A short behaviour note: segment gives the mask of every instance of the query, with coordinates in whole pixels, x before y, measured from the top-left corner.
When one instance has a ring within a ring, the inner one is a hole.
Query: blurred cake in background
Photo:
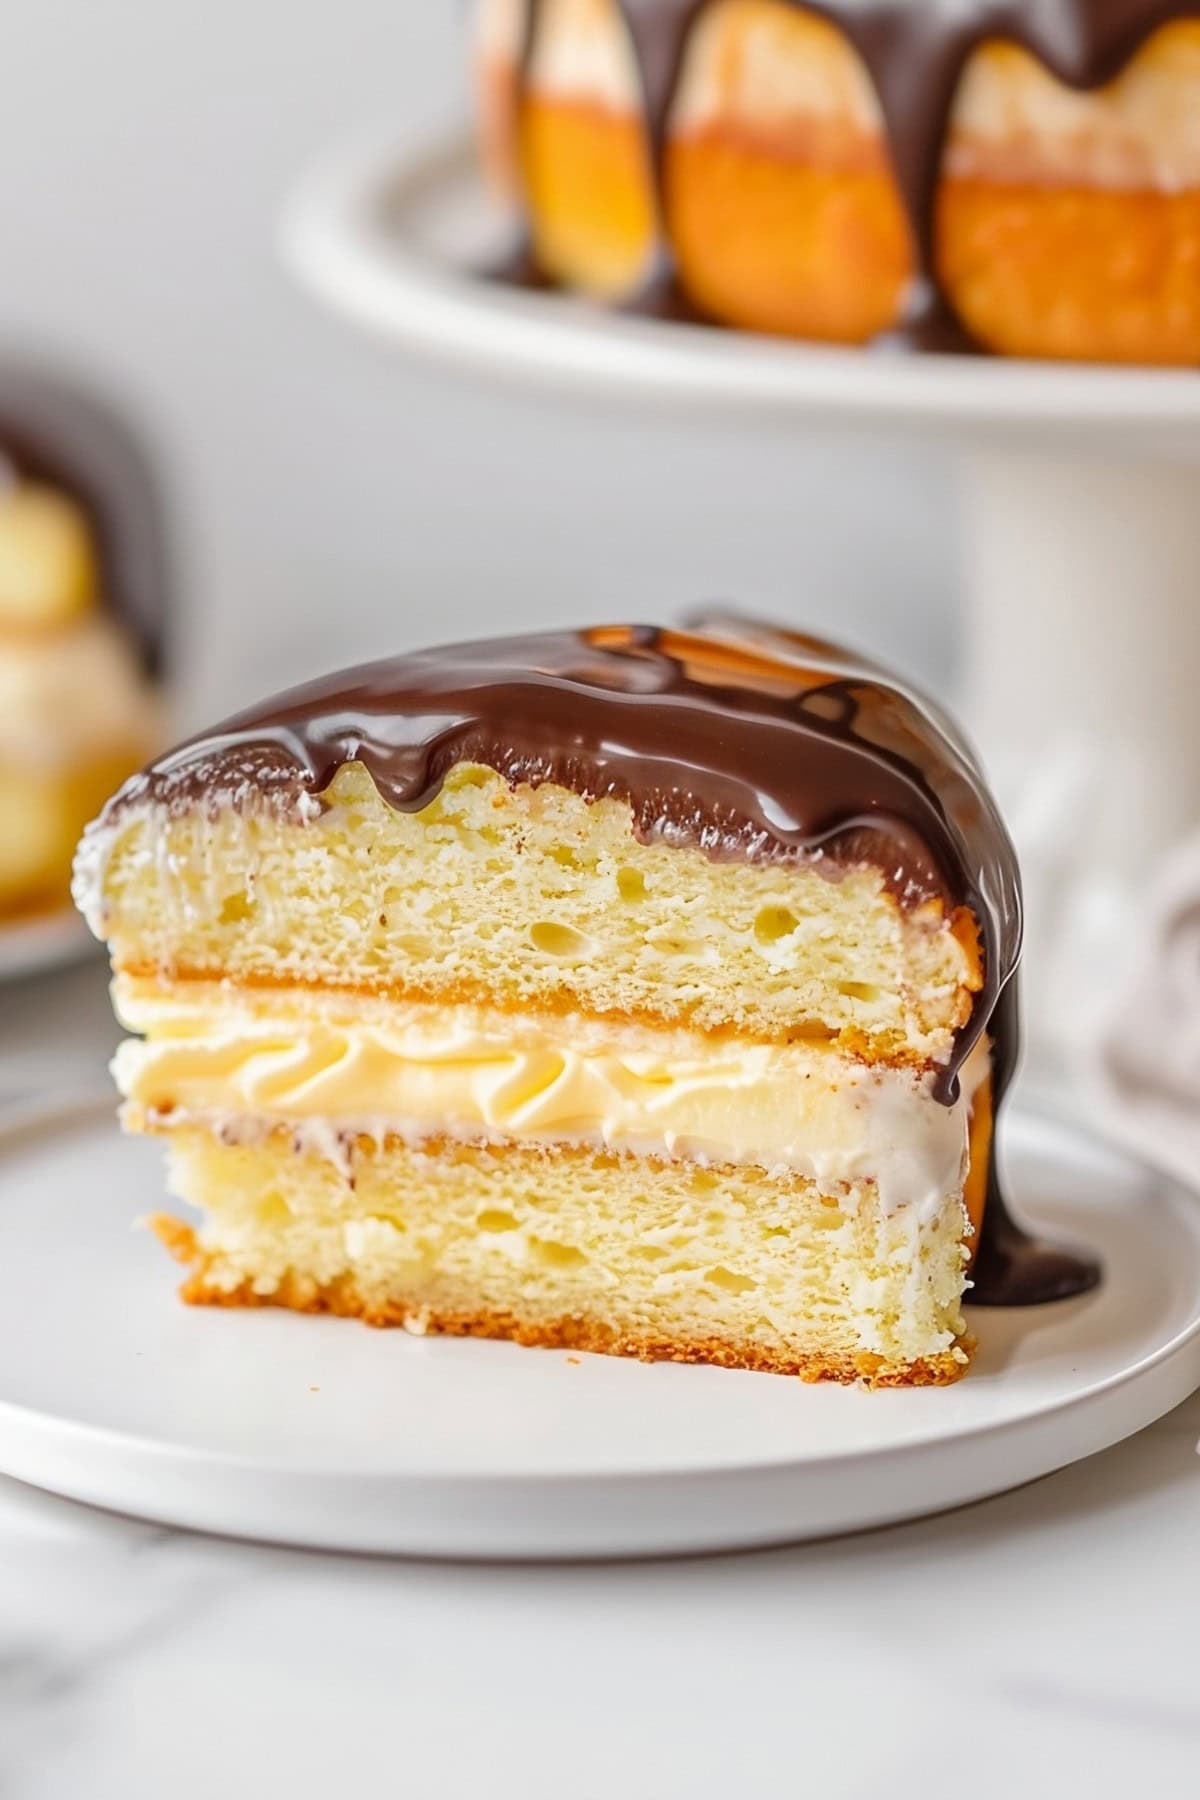
[[[523,211],[531,266],[548,281],[623,305],[652,297],[734,327],[855,345],[890,334],[929,348],[979,348],[1010,355],[1185,366],[1200,360],[1200,21],[1182,0],[887,0],[839,0],[811,9],[790,0],[478,0],[475,49],[485,161],[495,182]]]
[[[80,830],[106,795],[155,748],[159,734],[155,680],[160,670],[165,573],[156,491],[140,450],[120,421],[91,398],[57,380],[0,366],[0,925],[56,910],[68,903],[71,858]]]

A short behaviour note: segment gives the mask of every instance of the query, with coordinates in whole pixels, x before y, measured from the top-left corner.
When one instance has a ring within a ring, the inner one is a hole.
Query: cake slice
[[[356,1314],[370,1323],[881,1384],[948,1382],[968,1361],[961,1305],[986,1193],[991,1115],[989,1022],[1019,952],[1020,896],[1012,848],[972,762],[955,739],[898,686],[825,646],[719,621],[690,633],[620,626],[463,645],[379,663],[288,694],[179,749],[124,786],[86,836],[77,861],[77,901],[112,952],[117,1013],[134,1034],[115,1060],[127,1129],[166,1137],[174,1191],[202,1213],[198,1227],[164,1216],[157,1230],[188,1269],[187,1300]]]

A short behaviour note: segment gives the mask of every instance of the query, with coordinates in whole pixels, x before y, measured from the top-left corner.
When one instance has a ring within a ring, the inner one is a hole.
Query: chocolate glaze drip
[[[1093,90],[1112,80],[1157,28],[1174,19],[1200,17],[1199,0],[781,0],[786,4],[826,19],[840,31],[861,57],[877,96],[897,190],[908,221],[917,274],[900,322],[886,337],[919,349],[977,349],[955,316],[938,280],[936,252],[936,193],[949,120],[957,88],[969,56],[988,39],[1004,39],[1028,49],[1063,84],[1079,91]],[[660,219],[664,219],[664,156],[672,105],[692,27],[711,0],[615,0],[627,27],[639,69]],[[522,93],[527,86],[543,10],[552,0],[529,0],[519,82]]]
[[[43,482],[72,497],[88,513],[99,560],[101,602],[124,624],[139,647],[146,674],[161,674],[166,656],[168,571],[160,499],[150,466],[139,442],[115,412],[81,388],[32,369],[0,364],[0,479],[7,465],[19,479]]]
[[[967,1299],[972,1304],[1001,1307],[1044,1303],[1075,1296],[1094,1289],[1104,1277],[1101,1263],[1092,1253],[1030,1235],[1015,1218],[1005,1198],[994,1137],[989,1158],[986,1206]],[[1017,983],[1014,979],[1001,997],[991,1025],[993,1094],[997,1113],[1015,1073],[1019,1052],[1019,1024]]]
[[[880,868],[903,906],[939,900],[949,915],[968,908],[983,934],[984,985],[937,1086],[942,1103],[954,1102],[962,1063],[993,1017],[1006,1022],[998,1086],[1008,1081],[1015,1044],[1014,977],[1021,940],[1021,897],[1015,853],[970,750],[949,721],[872,665],[820,641],[713,612],[692,632],[621,626],[464,644],[369,665],[302,688],[242,715],[157,762],[119,796],[109,817],[148,798],[176,806],[249,787],[285,806],[325,790],[344,762],[362,761],[385,799],[401,810],[417,810],[434,798],[449,768],[462,761],[482,762],[512,783],[552,781],[590,798],[614,796],[630,803],[640,837],[699,846],[712,857],[818,860],[834,879],[842,868],[867,862]],[[1044,1253],[1013,1226],[995,1178],[977,1274],[976,1298],[1028,1302],[1077,1291],[1095,1279],[1094,1267],[1064,1263],[1047,1286]]]

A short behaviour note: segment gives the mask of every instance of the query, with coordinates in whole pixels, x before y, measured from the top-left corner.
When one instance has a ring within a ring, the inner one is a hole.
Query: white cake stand
[[[791,421],[807,432],[827,421],[912,434],[945,443],[961,476],[967,622],[959,707],[986,759],[1022,851],[1031,924],[1027,985],[1043,1037],[1086,1037],[1091,1006],[1102,1004],[1123,922],[1154,857],[1200,819],[1200,374],[833,350],[673,323],[617,317],[562,297],[509,290],[474,274],[501,250],[508,229],[481,187],[471,144],[462,138],[416,153],[379,138],[326,157],[300,184],[285,212],[281,237],[287,262],[309,290],[356,325],[407,350],[522,383],[575,391],[590,402],[693,417],[717,427],[724,419]]]

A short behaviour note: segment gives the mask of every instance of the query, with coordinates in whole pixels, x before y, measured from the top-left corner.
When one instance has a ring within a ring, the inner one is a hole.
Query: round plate
[[[98,947],[79,914],[71,907],[62,911],[12,925],[0,925],[0,981],[21,979],[77,962],[90,951],[98,954]]]
[[[1046,440],[1047,432],[1095,447],[1095,430],[1120,427],[1122,449],[1160,447],[1194,455],[1200,448],[1200,377],[1192,373],[828,348],[736,332],[625,317],[556,295],[522,292],[480,278],[476,272],[498,262],[511,231],[479,180],[472,142],[461,137],[418,151],[378,137],[326,156],[301,183],[283,214],[282,252],[299,279],[325,303],[365,328],[412,349],[519,379],[613,396],[764,418],[781,415],[829,415],[871,423]]]
[[[1110,1272],[1101,1292],[1050,1308],[973,1314],[981,1348],[971,1373],[953,1388],[882,1392],[809,1386],[787,1378],[384,1333],[330,1318],[184,1308],[160,1247],[131,1221],[162,1203],[161,1148],[120,1138],[105,1102],[10,1121],[0,1134],[0,1261],[6,1285],[0,1316],[0,1470],[62,1494],[175,1525],[334,1549],[486,1557],[545,1558],[686,1552],[754,1546],[885,1524],[997,1493],[1099,1450],[1148,1424],[1200,1385],[1200,1208],[1190,1193],[1051,1120],[1017,1114],[1007,1128],[1008,1161],[1022,1208],[1042,1226],[1094,1244]]]

